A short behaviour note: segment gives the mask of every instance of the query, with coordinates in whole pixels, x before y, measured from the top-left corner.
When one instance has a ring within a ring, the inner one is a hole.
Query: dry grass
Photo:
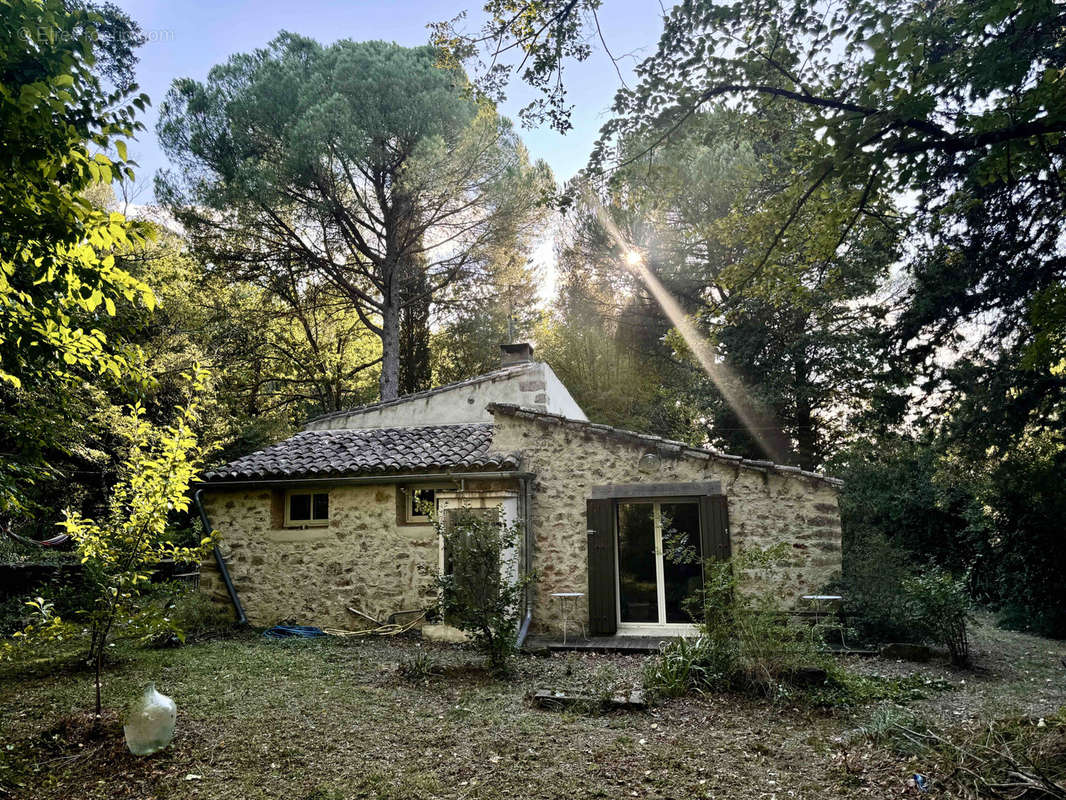
[[[170,749],[149,758],[137,758],[125,751],[116,716],[96,736],[84,711],[90,705],[90,676],[77,671],[9,670],[0,676],[0,798],[283,798],[287,800],[338,800],[350,798],[657,797],[803,798],[899,796],[915,766],[900,755],[868,742],[850,748],[855,729],[872,710],[826,713],[728,696],[685,698],[658,705],[644,714],[563,715],[530,708],[525,694],[541,685],[601,692],[639,683],[643,659],[635,656],[522,656],[513,679],[502,683],[464,665],[474,657],[469,652],[406,641],[337,640],[284,642],[245,636],[162,651],[131,651],[108,672],[105,701],[115,708],[134,698],[152,680],[179,705],[179,732]],[[978,649],[1013,647],[1011,655],[985,674],[957,673],[940,666],[919,667],[948,677],[956,689],[919,704],[919,711],[954,721],[953,700],[975,716],[982,701],[998,707],[1034,701],[1056,707],[1066,702],[1063,644],[994,631],[978,636]],[[400,673],[397,666],[424,651],[440,674]],[[884,671],[902,667],[879,662]],[[1057,687],[1044,681],[1057,673]]]

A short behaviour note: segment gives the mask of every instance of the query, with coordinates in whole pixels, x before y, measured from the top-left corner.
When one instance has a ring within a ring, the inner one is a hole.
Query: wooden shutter
[[[588,574],[588,600],[591,635],[613,635],[617,629],[614,502],[608,499],[589,499],[587,504]]]
[[[700,498],[700,527],[702,554],[704,559],[713,558],[721,560],[728,559],[731,553],[727,497],[723,495],[708,495]]]

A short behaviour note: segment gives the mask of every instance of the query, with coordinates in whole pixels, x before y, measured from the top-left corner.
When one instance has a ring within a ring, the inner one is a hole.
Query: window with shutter
[[[590,628],[592,635],[612,635],[621,629],[634,633],[644,625],[665,632],[689,632],[699,611],[691,601],[698,597],[703,584],[703,563],[706,558],[729,559],[728,501],[716,482],[689,484],[659,484],[647,486],[646,496],[639,485],[595,487],[587,505],[588,549],[588,599]],[[662,497],[655,495],[656,489],[665,490]]]

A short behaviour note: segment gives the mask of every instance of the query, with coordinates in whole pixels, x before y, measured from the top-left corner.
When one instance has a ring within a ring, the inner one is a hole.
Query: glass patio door
[[[690,625],[694,622],[687,600],[696,596],[702,587],[702,556],[699,531],[699,503],[682,501],[659,502],[619,502],[617,519],[618,619],[621,626],[657,626]]]

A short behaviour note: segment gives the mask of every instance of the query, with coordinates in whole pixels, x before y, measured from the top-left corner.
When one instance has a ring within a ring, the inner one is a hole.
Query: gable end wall
[[[791,556],[785,565],[766,575],[748,574],[747,587],[778,591],[786,606],[796,606],[801,595],[815,593],[841,569],[841,534],[837,489],[823,481],[741,468],[712,459],[676,458],[662,453],[659,469],[648,475],[637,468],[638,459],[650,449],[551,422],[497,415],[493,450],[521,452],[523,469],[536,474],[532,514],[535,537],[536,601],[533,629],[542,633],[561,631],[560,603],[549,596],[555,592],[588,592],[586,503],[593,486],[611,484],[719,481],[728,499],[731,539],[734,550],[787,543]],[[587,595],[578,612],[587,623]]]
[[[527,367],[499,376],[471,382],[380,406],[310,421],[305,426],[304,430],[355,429],[370,429],[470,423],[493,423],[493,417],[486,408],[492,403],[508,403],[582,420],[587,419],[569,392],[546,363],[533,361]]]

